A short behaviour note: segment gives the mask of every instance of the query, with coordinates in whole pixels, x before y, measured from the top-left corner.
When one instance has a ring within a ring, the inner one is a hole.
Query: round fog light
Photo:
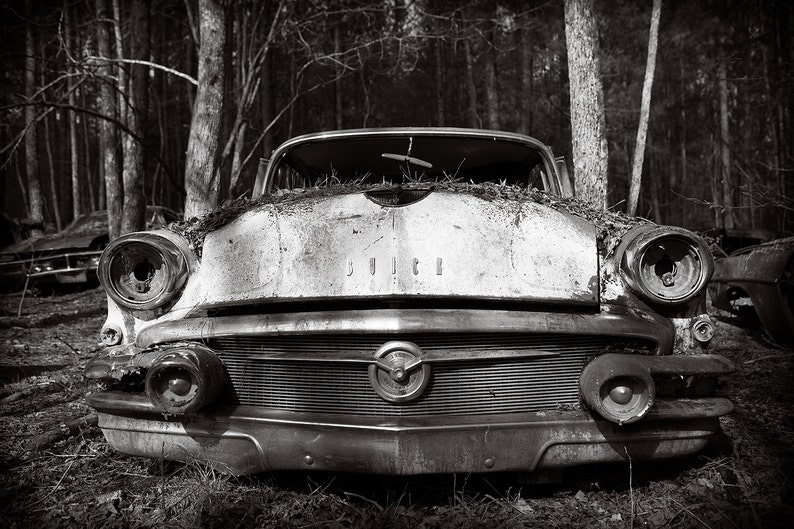
[[[579,385],[582,398],[587,407],[605,419],[620,425],[633,423],[642,419],[649,412],[655,397],[655,385],[647,365],[641,357],[630,355],[607,353],[596,358],[586,365],[580,377]]]
[[[189,376],[186,376],[182,373],[177,373],[168,380],[168,389],[173,393],[180,396],[187,395],[192,386],[192,382]]]
[[[616,403],[622,405],[628,404],[631,400],[633,395],[633,391],[630,387],[623,385],[616,385],[609,393],[609,397]]]
[[[153,405],[166,415],[183,415],[193,413],[212,403],[220,396],[226,376],[221,362],[212,351],[197,344],[189,344],[166,349],[154,360],[146,375],[145,384],[145,391]]]

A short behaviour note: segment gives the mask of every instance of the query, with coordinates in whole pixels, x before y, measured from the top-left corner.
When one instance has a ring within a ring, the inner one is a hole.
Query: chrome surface
[[[307,340],[313,336],[331,334],[353,335],[386,334],[400,338],[432,329],[443,341],[464,329],[468,333],[486,333],[499,335],[535,332],[537,340],[546,335],[567,335],[573,340],[580,338],[586,343],[589,338],[616,340],[615,345],[633,342],[659,344],[649,352],[661,354],[672,353],[674,330],[670,320],[653,312],[612,305],[602,305],[599,312],[546,312],[537,310],[459,309],[359,309],[226,315],[187,318],[169,321],[160,321],[141,329],[135,341],[136,346],[143,348],[168,342],[201,340],[224,336],[242,338],[270,335],[305,335]],[[539,344],[535,352],[546,350]],[[615,331],[619,329],[619,337],[615,338]]]
[[[368,367],[368,372],[370,383],[377,394],[387,402],[406,402],[414,400],[420,396],[427,386],[431,376],[431,367],[424,361],[425,353],[415,344],[404,341],[389,341],[380,347],[374,354],[374,363]]]
[[[512,415],[389,420],[356,416],[301,415],[248,407],[218,408],[212,413],[195,415],[188,421],[165,421],[145,397],[118,392],[90,394],[88,403],[99,410],[99,425],[111,445],[122,453],[171,460],[206,461],[224,472],[247,473],[283,469],[307,469],[404,475],[409,474],[533,470],[597,462],[669,458],[698,452],[719,429],[718,417],[730,412],[732,407],[728,400],[719,398],[657,402],[644,422],[624,427],[595,421],[583,410],[545,412]]]
[[[578,402],[578,382],[581,371],[588,358],[620,344],[620,338],[584,336],[475,333],[453,333],[449,334],[357,335],[219,337],[206,340],[227,368],[233,389],[231,402],[283,411],[392,417],[416,417],[446,415],[481,415],[539,411],[575,406]],[[373,353],[386,343],[396,339],[416,344],[426,355],[422,363],[431,367],[432,371],[421,396],[409,402],[396,403],[383,401],[372,387],[368,372]],[[502,351],[497,357],[488,357],[488,351]],[[322,360],[315,360],[314,355],[322,356]],[[446,356],[458,359],[444,361]]]

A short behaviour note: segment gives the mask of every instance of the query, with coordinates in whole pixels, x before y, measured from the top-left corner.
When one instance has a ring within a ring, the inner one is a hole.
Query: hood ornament
[[[369,380],[378,395],[388,402],[407,402],[418,398],[423,392],[429,381],[431,372],[430,366],[423,361],[424,353],[417,345],[410,342],[400,341],[390,341],[381,346],[374,354],[374,363],[369,366]]]

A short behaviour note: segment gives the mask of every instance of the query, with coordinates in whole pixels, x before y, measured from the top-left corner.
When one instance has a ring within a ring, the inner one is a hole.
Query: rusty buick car
[[[252,197],[166,230],[130,234],[111,242],[102,255],[97,272],[108,295],[109,314],[100,335],[107,346],[85,369],[100,387],[87,398],[109,443],[121,453],[158,458],[207,461],[235,474],[293,468],[393,474],[512,471],[540,474],[584,463],[677,457],[698,452],[720,428],[719,419],[733,407],[718,391],[718,379],[734,369],[729,361],[706,350],[714,331],[703,301],[714,262],[707,246],[690,231],[587,209],[571,198],[571,183],[548,147],[529,137],[504,132],[461,129],[412,128],[337,131],[300,136],[278,147],[257,179]]]

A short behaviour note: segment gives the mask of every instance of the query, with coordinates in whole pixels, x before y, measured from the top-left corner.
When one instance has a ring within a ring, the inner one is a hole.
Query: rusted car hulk
[[[26,286],[49,286],[69,284],[96,283],[96,271],[102,250],[109,242],[108,218],[106,209],[81,215],[60,232],[33,239],[27,239],[0,250],[0,290],[10,290],[21,289]],[[147,229],[159,228],[178,219],[177,215],[166,208],[158,206],[147,206],[145,216]]]
[[[713,263],[707,246],[689,231],[584,208],[571,198],[570,185],[547,146],[529,137],[502,132],[459,129],[413,128],[340,131],[303,136],[281,144],[256,182],[252,198],[169,230],[132,234],[113,242],[103,253],[98,274],[108,294],[109,314],[101,334],[108,347],[87,365],[86,374],[107,387],[89,396],[107,440],[122,453],[160,458],[209,461],[235,474],[290,468],[398,474],[510,471],[535,472],[594,462],[675,457],[696,452],[719,430],[719,417],[732,411],[731,403],[716,393],[718,377],[733,370],[726,359],[703,351],[714,333],[703,300]]]
[[[780,346],[794,346],[794,237],[788,237],[740,249],[725,257],[717,259],[715,270],[709,289],[714,306],[744,317],[755,315],[763,326],[770,340]]]

